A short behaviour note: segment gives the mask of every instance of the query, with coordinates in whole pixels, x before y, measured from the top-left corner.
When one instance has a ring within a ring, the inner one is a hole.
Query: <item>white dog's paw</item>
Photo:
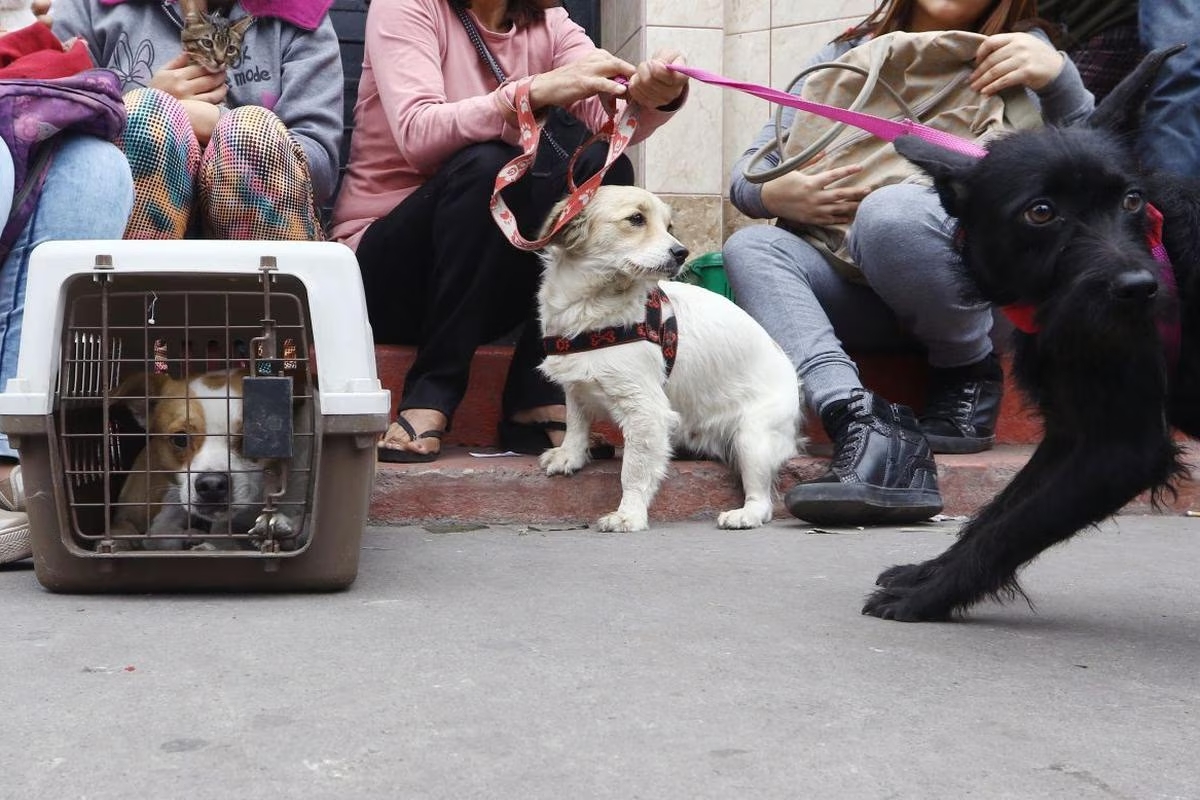
[[[748,507],[743,507],[722,512],[718,517],[717,524],[719,528],[724,529],[739,530],[757,528],[770,521],[771,513]]]
[[[646,514],[635,514],[619,511],[620,510],[602,516],[597,522],[596,529],[606,532],[630,532],[648,530],[648,519]]]
[[[570,475],[583,467],[587,460],[586,452],[582,454],[570,453],[562,447],[554,447],[543,452],[539,458],[539,464],[545,471],[547,475]]]

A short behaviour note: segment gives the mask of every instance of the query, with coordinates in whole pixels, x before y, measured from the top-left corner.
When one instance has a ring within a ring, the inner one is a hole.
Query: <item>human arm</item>
[[[746,179],[744,173],[755,153],[777,137],[773,114],[734,166],[731,174],[730,200],[739,211],[753,218],[783,217],[792,221],[825,224],[847,221],[869,190],[861,188],[825,188],[830,184],[859,170],[856,165],[807,176],[795,170],[761,185]],[[835,60],[849,49],[849,45],[840,43],[826,46],[804,66]],[[776,150],[763,157],[755,167],[755,172],[777,166],[783,156]],[[783,107],[779,129],[785,132],[791,128],[796,112],[793,108]],[[789,89],[792,94],[799,96],[804,82],[799,81]]]
[[[1055,49],[1042,31],[1036,30],[1030,33],[1007,33],[990,36],[981,44],[976,56],[976,66],[970,78],[971,86],[985,95],[991,95],[1008,88],[1023,86],[1036,93],[1046,120],[1054,124],[1067,125],[1086,117],[1094,107],[1094,98],[1084,85],[1076,67],[1067,55]]]

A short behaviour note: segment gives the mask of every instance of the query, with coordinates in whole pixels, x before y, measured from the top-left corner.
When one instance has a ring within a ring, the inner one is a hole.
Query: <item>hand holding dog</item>
[[[678,72],[668,69],[667,65],[675,63],[682,64],[686,63],[681,53],[674,50],[664,49],[658,51],[649,59],[638,65],[636,73],[629,82],[628,89],[629,98],[646,108],[660,108],[671,104],[678,100],[688,83],[688,77]]]
[[[827,188],[830,184],[861,171],[861,165],[853,164],[810,175],[797,170],[765,183],[762,188],[762,203],[771,215],[801,223],[820,225],[846,224],[853,220],[859,204],[872,190],[868,187],[849,187]]]
[[[990,95],[1015,86],[1025,86],[1037,92],[1053,81],[1060,73],[1065,63],[1065,56],[1047,43],[1028,33],[1006,33],[989,36],[980,46],[976,55],[976,67],[970,78],[972,88],[986,95]]]
[[[550,71],[536,75],[530,85],[530,101],[535,111],[546,106],[567,106],[578,101],[603,93],[622,96],[627,92],[627,87],[613,79],[619,76],[629,80],[637,71],[633,65],[601,49],[597,49],[583,58]]]

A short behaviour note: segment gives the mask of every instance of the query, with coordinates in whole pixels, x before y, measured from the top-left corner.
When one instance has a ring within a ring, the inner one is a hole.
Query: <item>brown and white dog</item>
[[[727,298],[703,288],[669,280],[678,273],[689,251],[671,234],[671,209],[657,196],[636,187],[602,186],[582,211],[556,234],[543,251],[544,277],[539,293],[539,312],[547,353],[542,372],[565,388],[568,424],[563,445],[543,452],[540,463],[548,474],[571,474],[587,462],[590,422],[605,414],[621,428],[625,444],[621,474],[622,494],[619,508],[597,521],[603,531],[637,531],[648,527],[648,507],[665,477],[673,445],[728,462],[740,473],[745,505],[719,514],[718,526],[731,529],[756,528],[772,519],[774,487],[781,467],[802,444],[799,381],[790,360],[759,324]],[[562,209],[561,203],[549,217],[554,221]]]
[[[124,380],[115,392],[116,402],[126,405],[150,437],[133,464],[121,490],[113,522],[115,530],[146,535],[142,543],[145,549],[181,550],[202,543],[223,542],[235,519],[249,517],[250,524],[264,501],[263,471],[269,461],[244,457],[241,452],[244,370],[212,371],[186,381],[161,374],[135,374]],[[196,521],[209,524],[209,533],[193,528]]]

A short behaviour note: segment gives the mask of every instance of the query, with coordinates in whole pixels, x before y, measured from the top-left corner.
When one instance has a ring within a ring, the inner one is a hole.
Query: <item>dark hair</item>
[[[988,35],[1026,30],[1032,27],[1042,27],[1041,21],[1037,19],[1036,0],[994,0],[989,11],[985,11],[973,32]],[[836,42],[852,41],[868,34],[882,35],[899,30],[907,30],[911,23],[916,0],[885,0],[876,10],[861,23],[835,39]]]
[[[507,0],[508,15],[515,26],[520,27],[541,21],[544,17],[544,11],[541,5],[535,0]],[[472,0],[447,0],[451,5],[460,8],[470,8]]]

